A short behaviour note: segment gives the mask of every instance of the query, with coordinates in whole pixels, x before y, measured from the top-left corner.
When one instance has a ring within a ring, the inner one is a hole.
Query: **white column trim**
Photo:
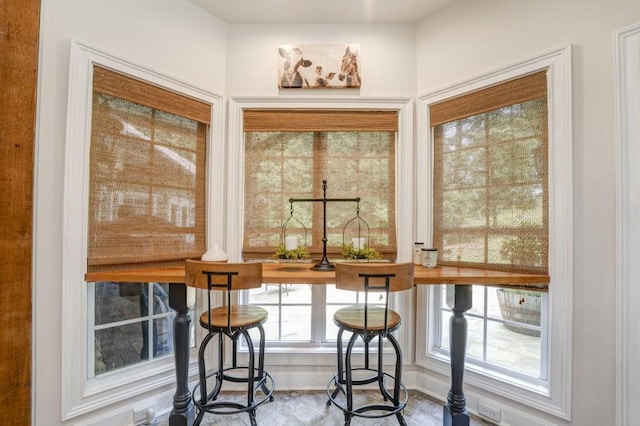
[[[616,426],[629,426],[637,422],[637,403],[640,399],[640,367],[637,361],[637,355],[640,350],[640,338],[637,331],[637,325],[640,321],[640,309],[636,301],[640,298],[640,262],[640,219],[638,215],[640,208],[640,126],[638,119],[640,114],[640,24],[619,30],[615,34],[615,117],[617,158],[616,177],[616,288],[617,292],[616,303]]]

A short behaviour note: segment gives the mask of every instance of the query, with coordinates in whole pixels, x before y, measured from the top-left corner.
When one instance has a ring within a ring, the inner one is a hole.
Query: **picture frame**
[[[360,45],[348,44],[326,44],[322,45],[278,45],[278,89],[302,89],[361,88],[361,72],[359,64],[360,54]]]

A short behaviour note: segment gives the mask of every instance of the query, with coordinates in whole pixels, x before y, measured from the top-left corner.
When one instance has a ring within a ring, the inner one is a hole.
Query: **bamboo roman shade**
[[[365,131],[380,131],[397,132],[398,126],[398,116],[396,111],[354,111],[332,110],[244,110],[244,132],[297,132],[320,131],[346,131],[350,132]]]
[[[327,202],[327,224],[328,252],[334,255],[341,252],[342,242],[351,243],[351,238],[359,236],[367,238],[367,245],[376,249],[388,258],[396,258],[395,201],[395,149],[398,117],[396,111],[278,110],[244,110],[245,176],[244,232],[243,253],[245,258],[268,258],[277,246],[283,243],[283,223],[291,216],[284,233],[297,236],[301,245],[305,244],[305,226],[306,230],[306,246],[312,254],[322,253],[323,216],[321,203],[294,203],[292,216],[289,199],[315,199],[323,197],[322,181],[327,179],[327,198],[361,198],[359,215],[369,227],[359,220],[350,221],[358,214],[355,202]]]
[[[206,133],[212,106],[176,93],[97,66],[94,69],[94,80],[89,179],[88,271],[127,267],[168,265],[181,262],[188,257],[200,257],[205,250],[205,163]]]
[[[548,273],[548,133],[546,72],[543,71],[430,106],[430,115],[434,144],[434,217],[433,230],[434,246],[439,249],[440,263],[446,265],[482,267],[510,271]]]

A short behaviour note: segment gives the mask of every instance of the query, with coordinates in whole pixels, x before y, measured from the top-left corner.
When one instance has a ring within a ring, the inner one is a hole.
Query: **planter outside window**
[[[541,293],[533,291],[525,291],[513,289],[497,289],[497,294],[500,311],[503,319],[540,327],[541,303]],[[513,324],[505,323],[504,327],[515,332],[522,334],[538,337],[540,336],[540,331],[531,329]]]

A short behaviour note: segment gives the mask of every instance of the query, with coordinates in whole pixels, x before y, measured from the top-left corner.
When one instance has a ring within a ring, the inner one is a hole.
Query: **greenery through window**
[[[466,266],[535,273],[548,273],[549,210],[548,177],[548,129],[546,85],[546,73],[541,72],[437,104],[431,116],[434,145],[434,221],[433,225],[434,245],[439,249],[440,263],[445,265]],[[469,367],[492,371],[536,385],[544,385],[548,377],[546,352],[547,330],[541,322],[548,309],[548,295],[534,289],[473,286],[473,307],[468,313],[469,326],[467,355]],[[437,332],[434,344],[436,352],[449,356],[448,318],[453,314],[446,304],[444,285],[434,289]]]
[[[464,266],[489,266],[495,269],[516,270],[527,272],[546,272],[548,260],[547,95],[442,123],[434,126],[434,244],[440,251],[440,263]]]
[[[351,238],[360,236],[368,239],[366,243],[391,259],[395,258],[396,245],[395,226],[395,131],[316,131],[245,131],[244,257],[268,258],[283,241],[283,224],[291,214],[290,198],[303,199],[323,198],[323,180],[327,180],[327,198],[361,198],[358,214],[356,202],[328,202],[326,215],[328,250],[333,256],[340,253],[342,244],[351,242]],[[300,244],[306,245],[314,258],[322,251],[323,223],[323,203],[299,202],[293,204],[293,219],[287,223],[285,234],[297,236]],[[354,220],[357,213],[366,223]]]

